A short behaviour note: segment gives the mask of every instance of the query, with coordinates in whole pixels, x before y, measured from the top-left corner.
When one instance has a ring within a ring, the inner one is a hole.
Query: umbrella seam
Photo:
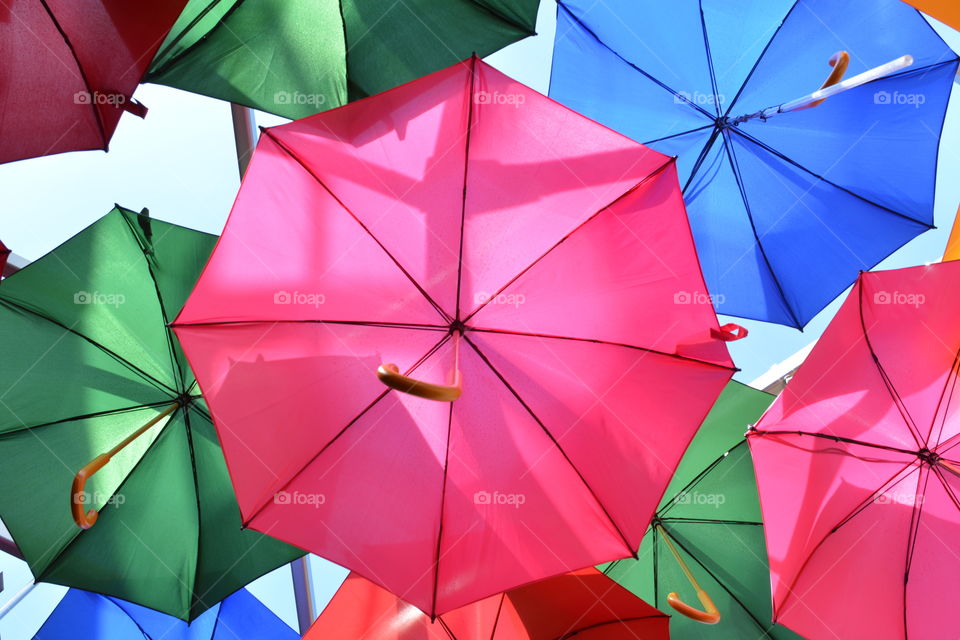
[[[701,132],[707,129],[715,128],[715,123],[713,124],[709,124],[689,130],[646,141],[640,142],[645,146],[649,146],[661,142],[693,133]]]
[[[434,573],[431,614],[431,622],[437,619],[437,598],[439,579],[439,567],[441,556],[444,512],[448,473],[450,446],[450,440],[452,428],[453,402],[449,402],[448,425],[446,441],[443,478],[441,488],[440,503],[437,538],[436,551],[434,563]]]
[[[908,531],[908,547],[906,557],[902,595],[904,633],[904,637],[908,638],[907,611],[907,588],[914,554],[916,547],[920,523],[923,512],[923,508],[925,500],[921,501],[919,506],[911,510],[911,522]],[[923,483],[923,490],[919,493],[914,495],[925,496],[931,473],[931,469],[925,469],[921,464],[919,470]],[[920,488],[920,482],[921,478],[918,478],[917,490]]]
[[[124,616],[128,618],[138,629],[146,640],[153,640],[149,634],[145,631],[138,621],[134,618],[110,596],[103,596],[99,594],[95,594],[99,597],[101,597],[111,603],[115,607],[122,612]]]
[[[187,445],[190,456],[190,465],[193,481],[195,497],[197,524],[197,535],[195,563],[192,580],[190,587],[190,602],[188,606],[188,617],[192,618],[198,602],[201,606],[205,604],[198,594],[197,579],[200,567],[200,557],[202,546],[202,514],[199,481],[193,438],[193,430],[190,422],[189,407],[183,407],[182,411]]]
[[[434,307],[443,320],[449,320],[448,316],[426,291],[400,263],[393,255],[346,204],[326,185],[324,181],[307,166],[290,148],[271,133],[270,129],[262,129],[264,135],[273,142],[307,172],[340,206],[363,230],[381,249],[387,256],[417,289],[430,305]]]
[[[723,460],[727,458],[727,454],[731,453],[739,447],[746,444],[746,438],[742,439],[710,463],[695,477],[673,494],[668,504],[658,511],[658,515],[665,514],[677,504],[676,501],[678,497],[684,494],[694,487],[719,465]]]
[[[602,511],[621,539],[630,556],[637,558],[637,553],[632,547],[630,542],[599,497],[583,475],[550,431],[499,371],[469,338],[464,334],[464,339],[474,350],[520,404],[540,427],[566,461],[570,468],[579,478],[597,505]]]
[[[555,640],[568,640],[582,633],[606,626],[622,624],[629,629],[629,623],[644,620],[662,618],[669,620],[669,615],[659,611],[656,613],[643,616],[635,616],[627,618],[623,618],[601,622],[589,625],[571,632],[568,632],[555,638]]]
[[[712,90],[715,97],[719,98],[719,91],[716,79],[716,73],[711,51],[703,7],[703,0],[699,0],[699,13],[702,32],[706,55],[707,66],[709,74]],[[717,117],[719,117],[719,102],[714,99],[714,107],[717,112]]]
[[[958,349],[944,384],[944,388],[940,395],[933,417],[929,432],[923,443],[925,447],[929,449],[931,442],[936,442],[934,448],[939,447],[939,441],[942,436],[943,431],[947,421],[949,408],[953,400],[954,393],[956,389],[958,378],[960,378],[960,371],[958,371],[958,364],[960,364],[960,349]],[[938,421],[937,419],[940,413],[941,405],[943,408],[943,418],[940,422],[940,427],[935,438],[933,434],[935,428]]]
[[[597,36],[595,32],[591,29],[581,20],[566,6],[562,0],[557,0],[557,5],[575,22],[604,48],[608,50],[619,59],[655,84],[671,94],[682,103],[690,107],[695,111],[712,122],[716,120],[716,116],[711,114],[692,102],[684,96],[648,73],[613,49]]]
[[[474,117],[475,89],[477,74],[476,55],[471,57],[470,76],[470,83],[468,97],[467,129],[465,133],[465,144],[463,181],[461,197],[461,208],[459,242],[457,278],[455,305],[455,321],[461,322],[460,300],[462,285],[462,276],[465,223],[467,193],[470,159],[470,146],[474,124]]]
[[[89,103],[94,114],[94,118],[98,128],[103,145],[102,150],[107,151],[109,144],[101,114],[100,113],[97,101],[94,96],[95,93],[82,66],[72,43],[64,30],[48,5],[46,0],[40,0],[40,2],[46,12],[52,23],[60,34],[72,56],[76,65],[77,69],[90,97]]]
[[[538,35],[534,28],[532,31],[529,26],[521,24],[509,16],[505,15],[498,11],[488,6],[481,1],[475,0],[467,0],[467,3],[483,10],[511,26],[515,27],[519,31],[527,36],[533,36]],[[537,3],[539,6],[539,1]]]
[[[149,71],[145,80],[156,82],[158,77],[167,73],[182,60],[185,56],[201,46],[215,31],[228,20],[235,10],[244,4],[245,0],[237,0],[212,27],[191,45],[183,49],[180,53],[173,56],[154,71]],[[211,4],[181,32],[182,36],[178,37],[167,48],[168,50],[177,42],[186,36],[187,32],[195,27],[221,0],[214,0]]]
[[[735,151],[729,141],[727,135],[724,131],[722,134],[725,153],[732,170],[740,192],[757,248],[760,252],[771,278],[779,293],[782,301],[793,322],[793,326],[800,330],[803,326],[793,308],[791,303],[787,298],[785,290],[775,272],[758,233],[749,200],[736,157]]]
[[[0,442],[8,438],[12,438],[20,434],[37,429],[44,428],[75,421],[93,419],[97,418],[123,414],[149,408],[165,408],[171,404],[169,397],[166,400],[143,404],[134,405],[74,416],[32,425],[26,425],[16,429],[0,433]]]
[[[263,324],[271,325],[286,324],[323,324],[388,328],[412,330],[449,331],[450,327],[446,325],[440,325],[395,323],[376,321],[319,320],[311,319],[296,319],[284,320],[262,319],[248,320],[238,320],[212,321],[170,323],[171,327],[223,327],[252,324],[258,325]]]

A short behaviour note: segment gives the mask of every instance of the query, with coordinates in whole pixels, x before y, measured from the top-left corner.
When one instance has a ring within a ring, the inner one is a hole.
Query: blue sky
[[[17,253],[31,260],[43,255],[109,211],[115,202],[135,211],[147,206],[156,218],[213,233],[220,233],[239,185],[229,104],[156,85],[142,85],[135,96],[151,109],[145,121],[124,115],[108,152],[79,152],[0,165],[0,190],[4,202],[0,214],[0,238]],[[749,338],[730,346],[735,361],[742,370],[738,378],[748,383],[815,340],[838,308],[839,299],[812,321],[804,332],[764,323],[737,321],[751,329]],[[947,143],[942,145],[935,222],[938,228],[919,237],[881,264],[879,268],[897,268],[939,260],[960,199],[960,145]],[[498,69],[545,93],[547,89],[555,24],[553,2],[542,2],[537,35],[488,58]],[[61,587],[38,586],[24,602],[0,621],[0,636],[5,640],[28,640],[64,592]],[[252,591],[292,625],[296,626],[288,568],[282,568],[254,584]],[[346,572],[324,561],[314,558],[312,565],[319,608],[331,596]],[[3,556],[0,561],[6,584],[0,605],[31,578],[24,564]],[[946,141],[960,141],[960,108],[954,95],[944,134]],[[939,25],[934,25],[950,46],[960,52],[960,34]],[[258,113],[258,125],[269,126],[283,121],[273,116]]]

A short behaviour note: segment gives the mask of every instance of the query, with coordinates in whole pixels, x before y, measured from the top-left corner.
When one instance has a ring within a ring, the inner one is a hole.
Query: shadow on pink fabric
[[[447,613],[433,621],[415,607],[405,603],[392,594],[355,574],[350,575],[306,634],[303,640],[561,640],[574,637],[578,640],[669,640],[669,617],[651,606],[593,568],[589,568],[520,587]]]
[[[536,580],[634,554],[679,458],[734,369],[700,272],[672,160],[574,113],[473,58],[394,90],[334,110],[264,131],[219,244],[174,326],[211,408],[246,525],[349,567],[433,616]],[[390,364],[414,380],[463,389],[458,400],[443,403],[386,388],[377,375],[378,367]]]
[[[956,576],[960,573],[960,406],[955,395],[960,354],[960,261],[897,270],[863,273],[807,360],[748,437],[758,479],[772,578],[774,620],[809,638],[883,639],[920,638],[935,640],[955,637]]]

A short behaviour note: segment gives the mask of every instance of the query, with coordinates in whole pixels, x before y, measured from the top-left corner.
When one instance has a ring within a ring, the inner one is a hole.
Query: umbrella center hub
[[[918,450],[917,455],[921,461],[926,463],[930,465],[935,465],[939,462],[940,456],[936,453],[926,448]]]
[[[458,332],[463,335],[465,328],[465,324],[459,320],[454,320],[449,326],[450,334]]]

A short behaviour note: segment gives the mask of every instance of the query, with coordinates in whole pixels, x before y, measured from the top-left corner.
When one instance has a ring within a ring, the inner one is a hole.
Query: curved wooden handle
[[[459,369],[455,375],[455,381],[453,385],[441,385],[425,382],[400,374],[398,365],[391,363],[379,365],[377,372],[377,376],[383,384],[395,390],[418,397],[443,402],[449,402],[457,400],[462,394],[461,380]]]
[[[848,68],[850,60],[850,56],[848,52],[842,50],[835,53],[829,60],[829,64],[833,68],[830,74],[819,89],[823,89],[836,84],[842,80]],[[811,103],[806,108],[810,108],[815,107],[823,103],[825,99]]]
[[[716,624],[721,620],[721,614],[709,596],[704,590],[700,589],[697,592],[697,596],[705,610],[703,611],[684,603],[675,592],[669,593],[667,597],[668,604],[679,613],[698,622],[711,625]]]
[[[86,510],[85,506],[88,501],[85,487],[87,480],[108,463],[112,457],[161,420],[172,413],[181,406],[180,400],[167,407],[160,413],[109,451],[96,457],[81,468],[74,477],[71,490],[71,510],[73,518],[78,527],[85,530],[90,528],[97,522],[98,512],[94,509]]]

